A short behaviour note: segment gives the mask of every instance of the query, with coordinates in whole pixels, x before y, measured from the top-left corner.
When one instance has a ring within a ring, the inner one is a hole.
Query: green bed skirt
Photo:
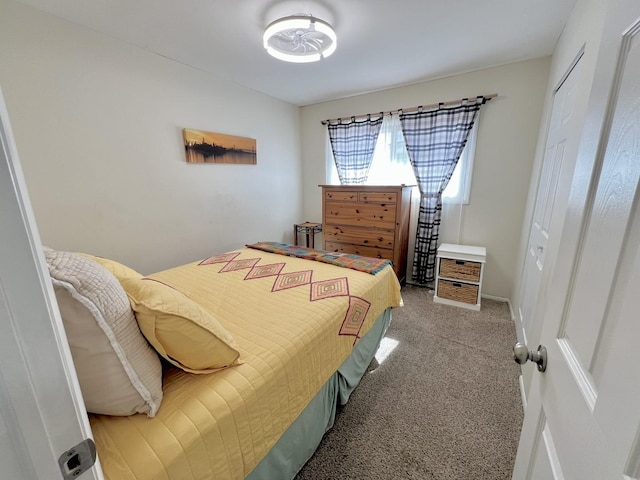
[[[350,395],[357,386],[374,356],[383,337],[391,321],[391,309],[387,309],[376,321],[370,330],[359,341],[351,354],[331,377],[274,446],[267,455],[248,476],[247,480],[285,480],[294,478],[318,447],[324,435],[333,425],[337,409],[338,402],[343,405],[347,403]]]

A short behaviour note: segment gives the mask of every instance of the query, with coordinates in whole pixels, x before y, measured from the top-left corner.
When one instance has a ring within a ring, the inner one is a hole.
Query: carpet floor
[[[433,303],[433,295],[426,289],[407,285],[402,290],[405,307],[395,310],[386,337],[399,343],[381,364],[375,358],[345,407],[339,407],[334,427],[327,433],[317,451],[294,480],[379,479],[453,479],[498,480],[511,478],[523,416],[518,380],[520,369],[511,356],[516,335],[507,304],[483,299],[481,312]]]

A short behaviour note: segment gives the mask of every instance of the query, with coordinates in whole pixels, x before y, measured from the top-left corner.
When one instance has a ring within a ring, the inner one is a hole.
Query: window
[[[366,185],[383,185],[416,184],[415,176],[409,160],[399,119],[397,115],[385,116],[378,138]],[[469,196],[478,123],[477,119],[468,139],[467,144],[460,158],[449,183],[443,194],[443,203],[469,203]],[[328,184],[340,184],[339,179],[333,158],[330,143],[327,136]]]
[[[470,133],[465,147],[457,164],[453,174],[442,196],[443,203],[461,203],[468,204],[469,200],[473,167],[473,163],[475,152],[478,120],[476,120]]]

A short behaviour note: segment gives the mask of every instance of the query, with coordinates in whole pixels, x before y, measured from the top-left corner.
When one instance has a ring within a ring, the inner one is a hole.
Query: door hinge
[[[74,479],[79,477],[83,473],[91,468],[95,464],[96,456],[96,450],[94,441],[89,438],[84,440],[77,445],[66,451],[59,457],[58,462],[64,480]]]

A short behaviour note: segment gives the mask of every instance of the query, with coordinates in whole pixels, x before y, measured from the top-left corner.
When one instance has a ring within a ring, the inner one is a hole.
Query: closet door
[[[520,286],[517,317],[524,341],[536,341],[540,333],[540,326],[535,323],[536,306],[545,269],[553,268],[554,256],[549,248],[552,236],[561,234],[562,219],[566,210],[572,175],[576,160],[578,140],[580,135],[580,114],[576,110],[576,92],[581,80],[583,65],[581,52],[555,90],[551,118],[532,222]]]

